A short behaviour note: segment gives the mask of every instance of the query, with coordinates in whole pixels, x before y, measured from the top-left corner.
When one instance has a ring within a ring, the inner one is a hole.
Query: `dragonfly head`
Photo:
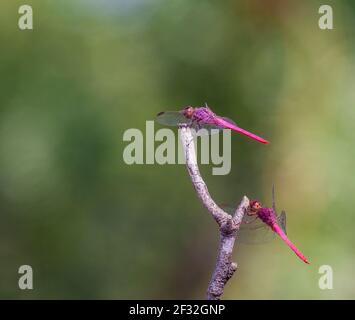
[[[257,200],[251,200],[249,206],[247,214],[250,215],[256,215],[259,210],[259,209],[263,208],[262,207],[261,203]]]
[[[186,118],[190,119],[192,116],[194,112],[194,108],[191,106],[186,106],[181,112]]]

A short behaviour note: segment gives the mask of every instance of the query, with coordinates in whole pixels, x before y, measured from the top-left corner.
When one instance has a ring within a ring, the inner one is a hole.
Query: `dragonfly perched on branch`
[[[301,260],[308,264],[310,264],[308,260],[287,237],[286,226],[286,214],[284,210],[278,215],[276,210],[274,186],[272,187],[272,208],[263,207],[258,200],[253,200],[251,201],[247,212],[242,221],[242,224],[238,233],[238,240],[245,243],[259,243],[271,240],[277,234],[291,249]],[[232,215],[236,208],[225,207],[224,210]]]
[[[179,111],[167,111],[158,113],[157,118],[157,122],[161,124],[171,126],[175,126],[188,125],[196,130],[197,132],[201,129],[207,129],[209,133],[213,129],[229,129],[247,136],[251,138],[264,144],[268,144],[269,142],[263,138],[256,135],[237,126],[233,121],[227,118],[216,115],[206,104],[205,107],[196,107],[188,106],[183,109]]]

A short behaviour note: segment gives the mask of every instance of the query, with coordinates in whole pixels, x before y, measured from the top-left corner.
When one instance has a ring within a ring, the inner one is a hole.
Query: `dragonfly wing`
[[[218,116],[218,118],[223,120],[223,121],[228,123],[229,124],[233,126],[236,126],[237,128],[237,124],[232,120],[226,117],[222,117]],[[222,125],[215,125],[214,127],[219,129],[222,130],[227,128],[221,124]]]
[[[259,219],[254,216],[244,215],[243,219],[237,234],[238,241],[244,244],[261,244],[266,243],[274,239],[275,235],[271,228]],[[232,207],[222,206],[225,211],[230,214],[233,215],[236,209]]]
[[[238,241],[244,244],[261,244],[266,243],[274,239],[275,237],[275,233],[271,230],[269,226],[268,226],[259,219],[256,219],[256,221],[249,224],[243,224],[240,227],[239,231],[238,229],[237,237]]]
[[[275,188],[273,183],[272,188],[272,207],[275,213],[277,212],[276,210],[275,195]]]
[[[257,141],[262,143],[266,144],[270,143],[268,141],[248,131],[237,126],[232,120],[221,117],[216,117],[215,122],[219,125],[225,128],[227,128],[247,136]]]
[[[284,210],[283,210],[279,216],[277,218],[279,226],[281,227],[285,234],[287,234],[286,229],[286,214]]]
[[[283,210],[279,216],[278,214],[277,221],[278,224],[284,232],[286,234],[287,234],[286,229],[286,214],[284,210]],[[273,183],[272,190],[272,207],[275,213],[278,211],[276,211],[275,196],[275,187]]]
[[[206,135],[217,134],[222,130],[227,129],[221,125],[204,124],[200,126],[199,124],[195,124],[195,126],[194,127],[197,132],[197,135],[200,136]],[[237,126],[235,122],[232,120],[228,118],[224,117],[218,117],[220,118],[235,126]],[[206,130],[201,130],[204,129]]]
[[[200,125],[196,123],[195,122],[192,126],[194,130],[195,128],[198,137],[199,136],[203,136],[207,135],[218,134],[221,130],[222,128],[218,126],[214,125],[207,125],[209,124]]]
[[[190,120],[188,119],[178,111],[168,111],[164,112],[161,112],[157,114],[156,119],[157,122],[163,125],[172,126],[177,126],[180,124],[182,124],[190,122]]]
[[[237,126],[237,124],[232,120],[226,117],[219,117],[221,118],[225,121],[230,123],[231,124],[235,126]]]
[[[265,227],[267,225],[264,223],[258,218],[254,215],[255,216],[252,216],[245,214],[243,217],[240,227],[240,229],[253,230],[254,230]],[[230,206],[226,206],[222,205],[221,208],[226,212],[231,215],[234,215],[236,208]]]

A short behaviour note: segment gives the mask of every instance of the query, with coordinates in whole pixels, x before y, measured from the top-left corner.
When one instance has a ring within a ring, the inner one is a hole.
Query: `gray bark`
[[[233,275],[237,268],[237,263],[232,262],[232,257],[234,245],[241,222],[249,204],[248,198],[244,196],[233,216],[230,215],[217,205],[210,195],[207,187],[199,171],[195,149],[195,143],[193,133],[190,128],[185,126],[180,128],[180,138],[184,152],[187,169],[196,192],[205,207],[210,213],[219,226],[220,234],[220,241],[218,254],[215,268],[210,281],[207,291],[207,299],[212,300],[218,300],[222,295],[226,284]]]

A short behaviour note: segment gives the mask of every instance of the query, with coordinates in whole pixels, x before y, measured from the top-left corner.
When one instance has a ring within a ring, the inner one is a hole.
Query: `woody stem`
[[[237,264],[232,261],[232,256],[234,245],[238,230],[244,215],[249,205],[248,197],[244,196],[233,216],[230,215],[218,206],[212,198],[204,181],[200,173],[196,157],[194,136],[192,130],[187,126],[183,126],[179,128],[181,142],[184,152],[187,169],[196,192],[205,207],[210,213],[219,226],[220,236],[220,241],[215,269],[212,275],[207,291],[207,299],[212,300],[219,300],[223,293],[225,285],[233,275],[237,268]]]

